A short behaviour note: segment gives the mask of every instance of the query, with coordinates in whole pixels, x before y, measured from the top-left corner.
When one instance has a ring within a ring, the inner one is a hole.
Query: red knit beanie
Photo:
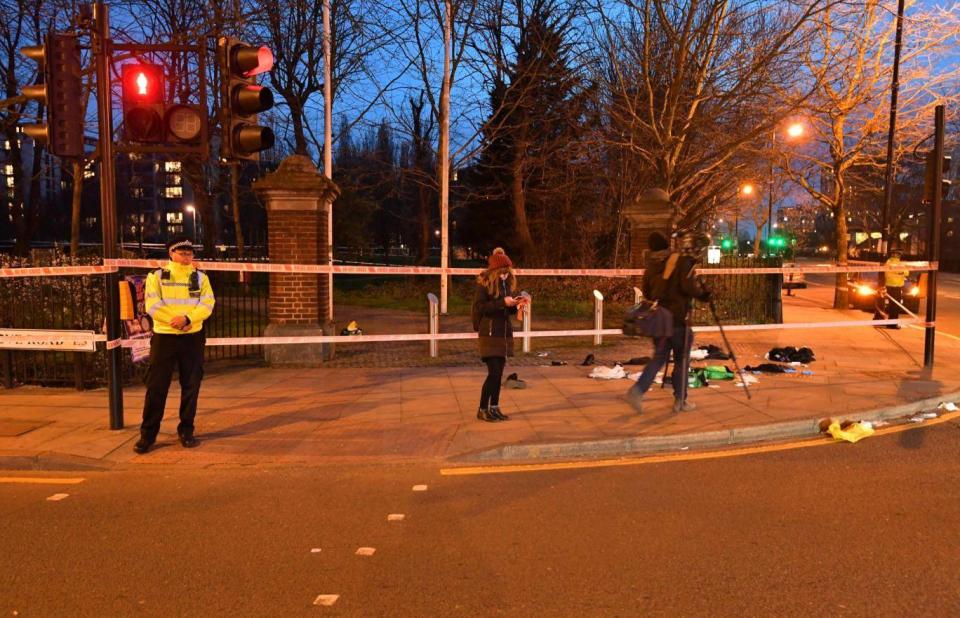
[[[503,268],[511,268],[513,264],[509,257],[506,254],[503,249],[498,247],[494,249],[488,259],[488,266],[490,270],[493,270]]]

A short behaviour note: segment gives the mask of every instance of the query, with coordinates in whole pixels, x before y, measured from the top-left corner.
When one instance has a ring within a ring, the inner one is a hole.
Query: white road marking
[[[313,553],[319,553],[322,551],[321,548],[311,548],[310,552]]]
[[[402,514],[388,514],[387,519],[387,521],[394,522],[403,521],[406,515]]]
[[[332,606],[336,603],[339,598],[340,594],[322,594],[317,596],[313,604],[320,606]]]
[[[63,493],[58,493],[50,496],[45,500],[50,501],[59,501],[64,499],[69,496],[69,494]]]
[[[359,547],[355,553],[356,555],[361,556],[370,556],[375,555],[376,549],[371,547]]]
[[[412,488],[413,491],[418,492],[427,491],[428,487],[428,486],[424,484],[419,484],[421,485],[414,485]]]

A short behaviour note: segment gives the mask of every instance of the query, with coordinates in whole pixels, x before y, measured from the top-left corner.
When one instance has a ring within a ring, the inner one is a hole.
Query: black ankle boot
[[[486,408],[480,407],[477,413],[477,419],[487,422],[496,422],[501,419],[499,419],[491,413],[490,409]]]
[[[508,416],[502,413],[498,405],[491,405],[489,409],[490,414],[491,414],[498,420],[504,421],[509,420]]]

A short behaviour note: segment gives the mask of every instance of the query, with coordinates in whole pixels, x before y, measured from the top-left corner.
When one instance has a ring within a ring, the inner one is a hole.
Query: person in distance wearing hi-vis
[[[147,388],[139,439],[133,448],[136,453],[145,454],[155,442],[163,416],[167,396],[174,368],[178,370],[181,389],[178,432],[179,441],[183,447],[192,448],[199,444],[194,435],[194,424],[200,387],[203,375],[203,360],[205,341],[203,323],[212,313],[216,300],[208,277],[193,265],[194,247],[189,239],[179,238],[167,244],[169,260],[164,267],[148,275],[145,288],[145,308],[153,323],[149,367],[145,381]]]

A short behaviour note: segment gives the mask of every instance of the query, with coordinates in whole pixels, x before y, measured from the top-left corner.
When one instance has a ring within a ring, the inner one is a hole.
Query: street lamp
[[[773,222],[773,207],[774,177],[773,152],[771,152],[769,171],[768,204],[768,214],[767,237],[772,236]],[[798,121],[794,121],[787,126],[786,133],[787,138],[794,140],[800,138],[805,132],[805,128],[803,123]],[[771,135],[771,150],[775,150],[777,131],[775,127]]]
[[[198,240],[197,231],[197,214],[196,209],[193,204],[188,204],[185,208],[186,211],[192,214],[193,237],[194,243],[199,244]]]

